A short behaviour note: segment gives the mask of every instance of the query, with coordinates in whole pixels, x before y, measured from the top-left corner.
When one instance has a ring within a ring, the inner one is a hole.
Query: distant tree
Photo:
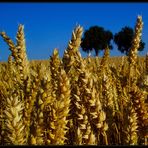
[[[93,26],[88,29],[90,30],[86,30],[84,34],[84,37],[82,38],[81,47],[83,51],[88,53],[89,55],[91,51],[94,50],[95,50],[96,55],[97,57],[100,50],[104,50],[106,48],[107,44],[111,50],[112,48],[112,46],[110,42],[113,38],[113,36],[112,32],[104,30],[104,28],[102,27],[97,26]]]
[[[127,56],[129,53],[129,51],[132,44],[132,40],[134,35],[134,30],[132,28],[125,26],[127,27],[122,28],[121,31],[120,31],[114,35],[114,41],[117,46],[118,46],[118,50],[122,53],[125,53]],[[140,45],[138,51],[142,51],[144,49],[145,45],[145,44],[141,39]]]

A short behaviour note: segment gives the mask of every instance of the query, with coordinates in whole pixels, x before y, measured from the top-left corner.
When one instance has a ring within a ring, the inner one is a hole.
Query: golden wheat
[[[60,60],[58,49],[54,49],[52,56],[48,60],[38,61],[28,61],[27,57],[24,30],[24,25],[19,25],[16,37],[16,46],[13,42],[6,34],[4,31],[0,33],[5,42],[7,43],[11,52],[8,58],[8,61],[0,64],[0,145],[5,145],[9,144],[14,145],[99,145],[148,145],[148,112],[147,114],[148,106],[148,69],[148,55],[145,57],[139,57],[137,53],[140,42],[143,24],[141,16],[138,16],[131,48],[128,56],[118,57],[110,57],[110,49],[106,47],[102,58],[97,57],[93,58],[89,57],[85,58],[81,57],[79,49],[83,30],[82,26],[78,26],[73,30],[71,40],[70,40],[62,58]]]

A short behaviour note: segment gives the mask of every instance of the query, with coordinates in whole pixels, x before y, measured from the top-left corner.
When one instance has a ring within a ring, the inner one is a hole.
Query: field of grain
[[[1,36],[8,45],[11,52],[7,62],[0,64],[0,145],[148,145],[148,54],[143,57],[139,57],[137,54],[137,50],[139,45],[143,23],[141,18],[139,15],[135,27],[135,34],[129,56],[117,57],[111,57],[108,46],[104,51],[104,56],[100,58],[99,57],[93,58],[90,57],[82,58],[79,50],[83,29],[81,26],[77,26],[72,33],[72,37],[68,44],[68,46],[64,53],[63,57],[59,59],[59,54],[57,49],[54,49],[52,56],[48,60],[38,61],[28,61],[26,53],[24,30],[23,25],[19,25],[18,31],[16,37],[17,42],[15,45],[5,32],[1,32]]]

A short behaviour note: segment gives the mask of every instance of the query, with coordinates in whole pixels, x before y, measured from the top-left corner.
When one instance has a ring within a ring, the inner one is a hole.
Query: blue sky
[[[114,34],[120,31],[122,27],[128,26],[134,28],[136,21],[138,15],[142,15],[143,20],[144,24],[143,29],[142,39],[146,44],[145,48],[143,52],[139,53],[141,55],[145,55],[147,51],[148,45],[148,3],[108,3],[104,3],[100,2],[96,3],[59,3],[61,2],[55,3],[6,3],[2,2],[4,3],[0,3],[0,31],[5,31],[10,38],[15,42],[16,33],[18,28],[18,24],[23,24],[25,33],[27,53],[29,60],[38,59],[48,59],[52,55],[54,48],[58,48],[59,50],[60,57],[62,57],[65,49],[66,49],[68,42],[71,38],[71,34],[73,29],[74,29],[77,23],[84,27],[84,31],[90,27],[96,25],[104,27],[104,29],[109,30]],[[10,53],[7,45],[0,36],[0,61],[6,61]],[[114,48],[111,52],[111,56],[120,56],[124,55],[118,51],[116,46],[114,44]],[[80,49],[82,56],[88,55]],[[94,56],[94,53],[91,54]],[[102,56],[102,53],[99,54]]]

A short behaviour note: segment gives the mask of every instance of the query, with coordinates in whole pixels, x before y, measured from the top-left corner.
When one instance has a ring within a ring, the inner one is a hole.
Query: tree
[[[93,50],[95,50],[96,56],[98,56],[99,51],[105,49],[107,45],[108,45],[111,50],[112,48],[112,46],[110,42],[113,38],[113,36],[112,32],[104,30],[104,28],[102,27],[97,26],[93,26],[89,28],[90,29],[85,31],[84,36],[82,39],[81,43],[81,47],[83,51],[89,53]]]
[[[134,35],[134,30],[132,28],[125,26],[125,27],[120,30],[122,31],[120,31],[114,35],[114,41],[117,46],[118,46],[118,50],[122,52],[120,53],[125,53],[127,56],[129,53],[129,51],[132,44],[132,40]],[[145,45],[145,44],[141,39],[140,45],[138,51],[142,51],[144,49]]]

